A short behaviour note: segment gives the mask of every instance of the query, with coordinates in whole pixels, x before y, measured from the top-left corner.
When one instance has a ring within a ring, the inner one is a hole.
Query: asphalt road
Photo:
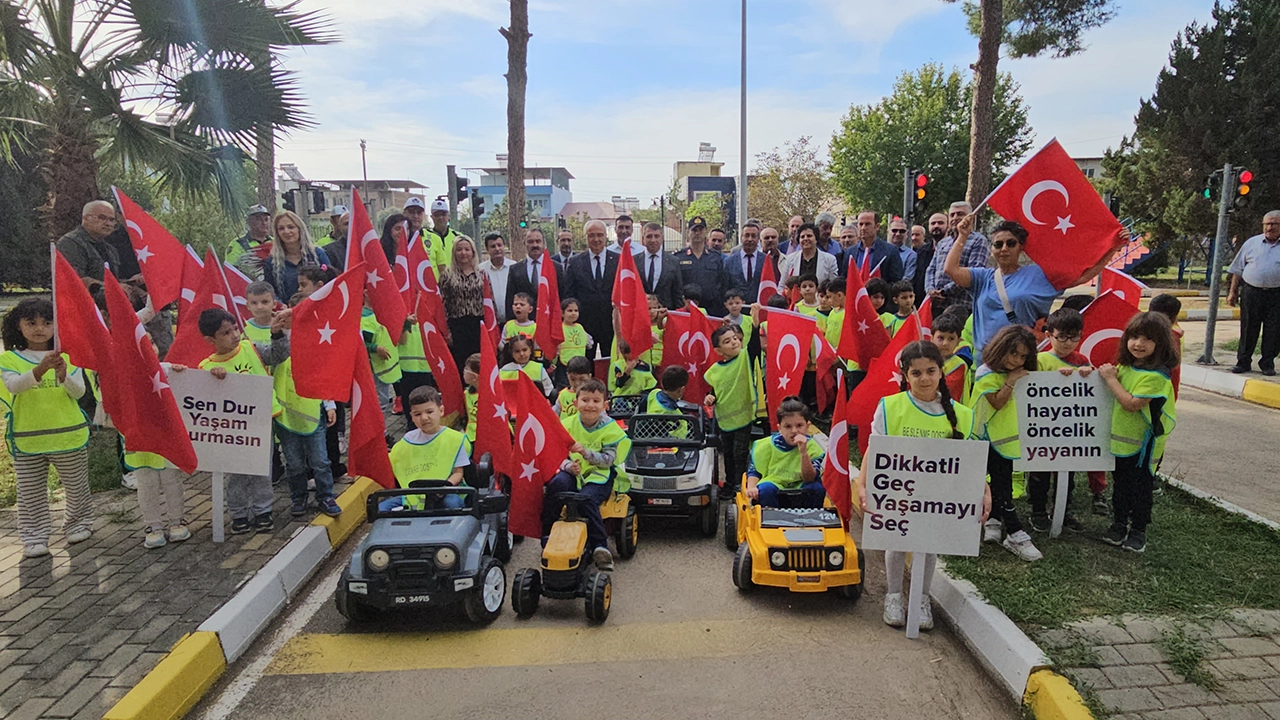
[[[834,595],[799,595],[761,589],[742,596],[731,583],[732,557],[720,540],[700,539],[692,527],[646,522],[635,558],[617,563],[612,611],[605,625],[591,627],[584,618],[582,601],[544,601],[534,618],[517,621],[507,601],[502,614],[489,628],[472,629],[461,616],[426,618],[405,612],[364,627],[349,626],[333,607],[332,592],[338,570],[353,546],[335,555],[299,597],[188,717],[209,720],[228,718],[261,720],[372,717],[526,718],[825,717],[854,714],[870,718],[1013,720],[1019,713],[1012,700],[1000,692],[944,623],[915,642],[882,623],[883,565],[882,553],[868,552],[868,590],[855,605]],[[518,544],[507,572],[537,562],[537,543]]]

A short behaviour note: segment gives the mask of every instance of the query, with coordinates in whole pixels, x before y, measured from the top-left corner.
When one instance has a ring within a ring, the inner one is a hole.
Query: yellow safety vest
[[[146,452],[126,452],[124,455],[124,465],[130,471],[138,469],[148,469],[161,470],[166,467],[166,459],[157,454]]]
[[[935,415],[926,411],[918,405],[909,391],[905,391],[881,400],[887,435],[898,436],[952,439],[952,427],[945,413]],[[952,405],[957,417],[956,429],[962,434],[964,440],[973,437],[974,425],[974,414],[972,409],[953,401]]]
[[[822,315],[818,307],[812,307],[805,305],[802,301],[795,304],[795,311],[802,315],[815,319],[817,326],[818,332],[825,335],[828,320],[827,316]]]
[[[292,357],[276,366],[273,375],[274,390],[276,398],[282,407],[282,413],[275,418],[277,424],[296,435],[309,436],[322,429],[321,420],[324,414],[321,400],[305,398],[297,394],[292,374]]]
[[[522,325],[517,320],[511,319],[504,324],[503,336],[504,340],[509,340],[519,336],[523,336],[531,340],[535,337],[537,321],[530,321]]]
[[[453,472],[460,449],[470,456],[470,444],[464,434],[446,427],[425,443],[413,443],[406,437],[397,442],[390,451],[390,460],[398,487],[407,488],[413,480],[447,480]],[[410,509],[421,509],[424,504],[420,497],[406,497],[403,504]]]
[[[562,389],[557,396],[557,403],[559,410],[559,416],[563,419],[577,414],[576,404],[576,392],[567,387]]]
[[[218,355],[212,355],[199,363],[199,368],[205,370],[215,367],[220,367],[230,373],[265,376],[270,376],[253,343],[246,339],[242,339],[236,353],[224,359],[218,359]],[[279,417],[284,410],[273,390],[272,397],[272,417]]]
[[[471,443],[475,443],[477,428],[476,429],[478,401],[478,390],[468,387],[464,391],[464,398],[467,415],[467,424],[465,430],[466,437]]]
[[[618,386],[618,375],[625,372],[627,361],[619,359],[612,362],[608,385],[612,395],[639,395],[657,386],[651,368],[641,361],[631,371],[625,384]]]
[[[515,363],[509,363],[501,368],[499,375],[500,380],[517,380],[521,371],[532,379],[540,392],[543,388],[542,381],[545,376],[545,368],[535,360],[531,360],[522,366],[511,368]]]
[[[390,357],[384,360],[375,353],[369,355],[374,376],[380,383],[391,384],[400,380],[402,376],[397,348],[392,342],[388,330],[379,323],[371,310],[366,309],[362,315],[361,322],[361,330],[374,336],[374,343],[377,347],[386,349],[390,353]]]
[[[971,401],[975,414],[975,422],[978,437],[989,441],[993,449],[1003,457],[1009,459],[1016,459],[1020,454],[1020,444],[1015,397],[1011,394],[1006,404],[998,410],[993,409],[984,396],[999,392],[1007,379],[1007,373],[990,371],[977,378],[972,389]]]
[[[420,330],[420,326],[416,323],[412,323],[403,333],[400,342],[396,348],[401,371],[425,374],[430,374],[432,370],[425,354],[424,342]]]
[[[31,455],[67,452],[86,447],[89,437],[89,421],[75,400],[70,397],[57,379],[57,372],[50,370],[45,373],[36,387],[13,396],[4,390],[8,423],[6,436],[10,451]],[[21,374],[33,370],[39,363],[31,362],[14,351],[0,353],[0,368]],[[64,353],[68,378],[74,373],[84,374],[82,370],[73,366]]]
[[[581,324],[563,324],[564,339],[559,346],[558,358],[561,365],[566,365],[574,357],[585,356],[589,336]]]
[[[452,263],[452,253],[454,244],[459,236],[453,229],[449,228],[443,238],[439,235],[429,226],[423,226],[419,242],[430,240],[430,246],[427,250],[427,254],[435,268],[437,276]]]
[[[750,424],[756,415],[757,401],[756,377],[747,353],[744,349],[734,359],[718,361],[705,371],[704,380],[711,388],[716,400],[714,413],[720,430],[729,431],[737,430]]]
[[[781,489],[797,489],[804,483],[801,474],[800,455],[797,449],[793,447],[786,451],[778,449],[774,443],[776,434],[756,440],[751,447],[751,459],[753,467],[760,475],[760,482],[769,482]],[[824,455],[823,447],[811,437],[806,445],[810,461],[818,460],[820,462]],[[814,476],[816,481],[822,477],[820,473]]]
[[[1168,437],[1176,425],[1176,410],[1173,385],[1168,375],[1156,370],[1146,370],[1120,364],[1117,368],[1117,375],[1121,385],[1135,397],[1152,399],[1140,412],[1127,412],[1117,401],[1113,407],[1111,437],[1111,449],[1114,455],[1121,457],[1130,457],[1146,450],[1149,442],[1152,446],[1148,456],[1139,459],[1145,461],[1150,471],[1154,473],[1163,455]],[[1153,410],[1159,413],[1159,434],[1153,420]]]
[[[625,470],[625,464],[631,448],[631,441],[615,420],[611,420],[606,424],[593,430],[587,430],[583,425],[579,414],[573,416],[562,418],[561,422],[572,438],[586,448],[597,452],[608,446],[617,446],[616,454],[613,466],[595,466],[578,453],[571,453],[569,459],[579,463],[581,472],[578,478],[578,488],[582,487],[587,483],[601,484],[612,481],[614,490],[618,492],[627,492],[630,488],[630,482]]]
[[[248,320],[244,326],[244,338],[256,343],[269,344],[271,341],[271,331],[270,327],[263,327],[256,324],[253,320]]]

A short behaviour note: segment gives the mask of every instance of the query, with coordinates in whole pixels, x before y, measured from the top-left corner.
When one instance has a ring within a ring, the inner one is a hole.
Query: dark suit
[[[649,286],[648,277],[649,254],[647,250],[643,253],[635,256],[636,266],[646,293],[656,295],[660,304],[668,310],[679,310],[684,307],[682,270],[678,261],[669,253],[660,251],[656,287]]]
[[[925,288],[925,279],[927,270],[934,256],[935,246],[932,238],[926,238],[925,243],[915,250],[917,257],[914,279],[912,278],[916,296],[916,304],[918,308],[927,296]]]
[[[891,285],[899,280],[903,279],[903,267],[900,251],[897,247],[881,239],[877,238],[870,250],[869,268],[873,269],[879,264],[881,278]],[[841,271],[847,270],[851,257],[857,267],[861,267],[862,256],[866,250],[860,241],[845,251],[838,259]]]
[[[725,259],[725,271],[728,288],[736,289],[742,292],[744,302],[748,305],[757,301],[763,265],[767,257],[762,251],[757,250],[752,256],[752,276],[748,278],[744,277],[743,258],[744,253],[741,248],[736,248]]]
[[[509,268],[505,302],[506,318],[515,318],[511,310],[515,294],[522,292],[527,294],[532,300],[536,311],[538,291],[537,278],[531,283],[528,277],[529,272],[528,259],[520,261]],[[557,281],[561,297],[566,297],[564,272],[563,268],[559,263],[552,260],[556,271]],[[550,256],[544,251],[541,261],[545,262]]]
[[[612,321],[613,307],[612,294],[619,261],[619,254],[607,251],[603,252],[602,272],[599,281],[594,276],[594,257],[590,251],[576,254],[570,258],[565,274],[567,290],[562,291],[562,297],[575,297],[580,303],[580,323],[606,357],[611,352],[614,333]],[[595,348],[588,348],[588,357],[595,358]]]

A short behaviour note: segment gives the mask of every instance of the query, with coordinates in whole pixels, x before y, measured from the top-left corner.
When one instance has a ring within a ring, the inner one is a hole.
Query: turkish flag
[[[356,374],[359,355],[366,354],[360,326],[362,310],[363,285],[366,275],[366,265],[359,263],[350,267],[339,277],[327,283],[292,309],[293,325],[290,336],[293,373],[296,392],[303,397],[344,402],[351,401],[352,381]]]
[[[836,388],[836,378],[833,370],[839,358],[829,342],[821,332],[816,332],[813,337],[813,354],[816,359],[816,385],[817,403],[819,412],[825,413],[830,404]]]
[[[378,398],[370,361],[364,348],[360,347],[354,357],[355,374],[349,392],[352,416],[349,430],[348,471],[351,476],[362,476],[370,478],[385,488],[396,488],[397,484],[390,461],[386,440],[386,430],[385,421]]]
[[[1126,301],[1135,308],[1139,308],[1139,302],[1142,296],[1142,292],[1147,286],[1126,273],[1109,267],[1104,267],[1099,277],[1098,291],[1099,295],[1108,291],[1115,293],[1119,298]]]
[[[434,312],[430,306],[434,299],[425,293],[419,295],[416,313],[417,320],[421,333],[425,357],[432,370],[434,379],[441,394],[443,403],[443,414],[458,413],[465,417],[466,413],[464,390],[458,368],[447,344],[440,330],[432,320]],[[438,298],[433,302],[439,302]]]
[[[931,340],[932,336],[933,311],[932,310],[931,297],[926,297],[923,303],[917,308],[916,312],[920,326],[922,339],[927,340]]]
[[[250,278],[232,264],[223,263],[223,269],[233,302],[236,308],[233,314],[238,314],[242,321],[247,322],[252,316],[247,307],[247,289],[251,282]]]
[[[663,367],[678,365],[683,367],[690,373],[685,395],[699,402],[708,394],[708,387],[703,379],[705,372],[718,358],[712,353],[711,336],[716,328],[712,321],[691,302],[687,302],[684,311],[668,311],[663,332],[663,354],[660,362]]]
[[[399,344],[408,313],[400,291],[396,284],[378,235],[374,229],[357,190],[353,187],[346,263],[345,267],[352,267],[362,262],[366,264],[366,276],[365,287],[369,295],[370,303],[379,323],[387,329],[393,343]]]
[[[777,429],[776,411],[781,401],[788,396],[798,395],[808,361],[813,337],[816,332],[816,320],[796,312],[770,308],[768,314],[768,351],[765,355],[767,384],[767,408],[772,428]]]
[[[500,371],[497,360],[496,343],[486,332],[481,335],[481,364],[479,376],[474,454],[479,457],[486,453],[490,454],[492,466],[496,472],[513,479],[520,468],[513,455],[510,419],[504,385],[499,379]]]
[[[837,381],[836,403],[833,415],[823,467],[822,480],[826,494],[833,504],[847,529],[852,515],[852,493],[849,463],[850,457],[848,437],[848,417],[844,386],[844,373],[840,372]]]
[[[1094,367],[1117,362],[1121,336],[1130,319],[1139,311],[1126,300],[1113,291],[1106,291],[1100,295],[1082,311],[1084,326],[1081,343],[1078,352],[1086,357]]]
[[[418,293],[424,293],[436,298],[440,301],[431,303],[432,311],[438,313],[430,319],[437,328],[447,327],[447,318],[444,312],[442,297],[440,293],[433,265],[419,233],[415,233],[408,243],[407,266],[410,270],[410,278],[413,289]],[[416,307],[415,303],[406,307]]]
[[[497,321],[496,312],[496,307],[488,275],[483,275],[483,310],[482,333],[488,334],[495,346],[499,343],[502,330]]]
[[[163,226],[129,198],[124,192],[113,186],[112,191],[124,217],[126,229],[146,283],[153,307],[158,310],[178,299],[181,290],[182,270],[184,265],[183,246]]]
[[[55,294],[54,299],[57,318],[56,330],[60,351],[69,357],[71,364],[87,370],[101,371],[110,367],[109,349],[110,341],[107,327],[97,307],[83,282],[59,250],[55,256]]]
[[[780,294],[780,288],[772,259],[766,256],[766,260],[760,274],[761,276],[758,293],[756,301],[761,305],[766,305],[769,299],[776,294]]]
[[[119,406],[111,418],[124,439],[125,450],[132,452],[147,452],[159,455],[186,473],[194,473],[197,467],[197,458],[173,394],[149,336],[140,324],[131,304],[112,273],[108,270],[103,278],[109,314],[112,318],[110,353],[114,370],[110,379],[117,384]]]
[[[198,254],[191,246],[186,245],[181,274],[181,289],[178,301],[178,314],[179,322],[185,315],[188,307],[195,299],[199,287],[203,279],[203,261]]]
[[[1025,252],[1038,264],[1054,287],[1063,290],[1075,284],[1126,242],[1122,235],[1123,229],[1083,173],[1055,138],[997,187],[984,202],[1005,219],[1016,221],[1029,231]]]
[[[509,529],[512,533],[529,537],[540,537],[543,487],[558,471],[575,443],[543,396],[540,390],[527,375],[521,372],[513,384],[516,389],[515,412],[515,456],[519,464],[518,472],[511,477],[512,489]]]
[[[206,253],[199,283],[194,288],[194,294],[185,307],[185,313],[180,309],[176,334],[166,358],[167,362],[194,367],[214,353],[214,346],[202,336],[198,326],[199,317],[205,310],[219,308],[233,313],[231,295],[219,261],[210,249]]]
[[[882,258],[869,273],[868,272],[863,280],[868,280],[872,278],[881,278],[881,269],[884,259]],[[863,258],[869,258],[870,253],[868,252]]]
[[[543,262],[539,264],[540,274],[538,285],[534,342],[545,358],[555,358],[560,344],[565,340],[556,268],[554,262]]]
[[[860,369],[866,370],[874,359],[879,356],[890,343],[890,336],[870,300],[861,276],[856,270],[854,262],[850,257],[847,275],[848,283],[846,297],[851,299],[847,303],[837,352],[840,357],[857,362]]]
[[[408,256],[408,244],[406,240],[408,232],[408,224],[402,221],[401,226],[403,230],[400,238],[397,242],[395,263],[392,269],[393,279],[400,293],[404,304],[406,308],[412,308],[416,306],[416,298],[417,292],[413,289],[410,277],[410,266]]]
[[[647,296],[638,275],[634,258],[630,251],[630,238],[622,246],[611,300],[620,313],[619,333],[631,348],[631,357],[635,358],[652,348],[653,340],[648,308]]]
[[[875,410],[881,399],[900,392],[902,377],[899,365],[899,359],[903,349],[909,344],[921,340],[918,317],[913,314],[898,331],[885,351],[871,363],[866,376],[850,395],[848,409],[848,422],[857,427],[859,451],[865,455]]]

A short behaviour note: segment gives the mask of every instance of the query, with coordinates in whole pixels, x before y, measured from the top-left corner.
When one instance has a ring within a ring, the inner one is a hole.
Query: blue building
[[[526,167],[524,173],[526,200],[540,220],[551,221],[572,198],[570,183],[574,176],[564,167]],[[480,182],[469,185],[484,199],[485,216],[489,215],[504,198],[507,192],[508,173],[506,154],[497,155],[498,167],[484,168],[466,168],[471,172],[480,172]]]

